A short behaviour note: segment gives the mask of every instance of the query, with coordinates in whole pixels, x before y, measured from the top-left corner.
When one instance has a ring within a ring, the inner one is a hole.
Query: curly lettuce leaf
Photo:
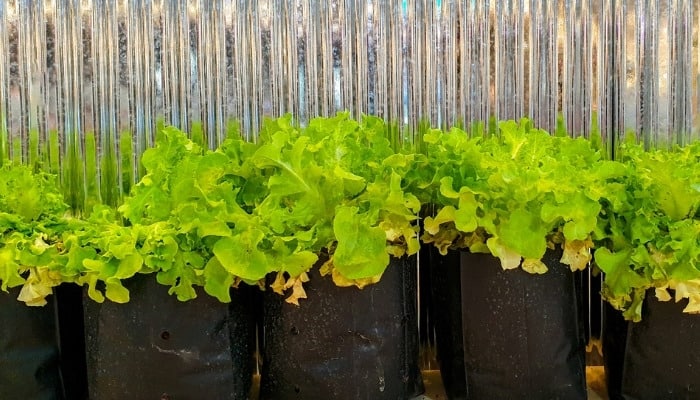
[[[382,229],[376,226],[371,226],[363,215],[358,213],[357,207],[342,207],[338,209],[333,225],[335,235],[337,239],[337,246],[332,256],[333,264],[340,274],[349,279],[361,279],[376,276],[385,270],[389,263],[389,256],[386,251],[386,234]]]

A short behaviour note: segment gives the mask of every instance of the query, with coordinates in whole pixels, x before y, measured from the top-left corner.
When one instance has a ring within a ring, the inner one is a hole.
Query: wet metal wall
[[[7,0],[0,2],[0,127],[3,155],[27,158],[29,132],[37,132],[41,142],[57,131],[63,153],[76,144],[80,148],[85,132],[95,132],[99,149],[118,146],[117,135],[129,131],[135,142],[134,158],[152,143],[158,120],[187,129],[202,125],[212,146],[222,139],[228,126],[237,125],[243,134],[253,139],[263,117],[291,112],[301,121],[347,109],[355,115],[376,114],[401,124],[409,141],[421,120],[440,126],[528,116],[540,126],[552,130],[559,115],[572,135],[585,135],[598,128],[612,150],[616,139],[631,129],[650,146],[685,143],[700,136],[699,2],[694,0],[306,0]]]

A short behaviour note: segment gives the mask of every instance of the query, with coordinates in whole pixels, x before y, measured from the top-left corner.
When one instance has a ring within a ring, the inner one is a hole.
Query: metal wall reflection
[[[692,0],[648,0],[638,1],[626,0],[617,8],[615,18],[615,84],[619,91],[619,101],[617,105],[616,132],[635,131],[639,139],[651,146],[667,146],[674,143],[686,143],[697,138],[700,127],[700,67],[698,63],[700,56],[698,42],[700,35],[700,3]]]
[[[0,3],[0,130],[4,138],[2,152],[14,158],[26,157],[27,146],[10,146],[14,139],[27,144],[28,132],[37,131],[41,140],[47,140],[51,131],[58,131],[63,150],[81,141],[85,132],[96,132],[100,149],[118,146],[117,134],[127,131],[135,137],[135,157],[152,143],[158,120],[187,129],[201,123],[212,147],[224,137],[228,124],[237,123],[244,135],[253,139],[263,117],[291,112],[301,121],[347,109],[355,115],[374,114],[399,123],[409,141],[422,120],[438,126],[529,116],[539,126],[552,130],[560,116],[572,135],[586,135],[598,128],[611,149],[616,139],[632,129],[646,144],[661,146],[698,139],[700,128],[699,4],[692,0],[501,0],[264,0],[255,2],[244,0],[8,0]]]

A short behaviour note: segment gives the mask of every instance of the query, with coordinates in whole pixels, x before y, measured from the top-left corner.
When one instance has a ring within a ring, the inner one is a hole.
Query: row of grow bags
[[[418,364],[415,258],[394,260],[379,283],[361,290],[337,288],[329,279],[313,278],[307,285],[308,301],[299,307],[285,303],[280,296],[271,293],[265,296],[263,361],[260,392],[263,399],[322,398],[344,399],[411,398],[423,391]],[[248,397],[253,369],[253,359],[256,291],[236,288],[230,306],[205,296],[183,304],[167,294],[167,289],[146,277],[138,277],[127,283],[134,296],[128,304],[85,302],[85,336],[87,363],[87,390],[80,391],[80,376],[67,376],[66,391],[68,398],[150,398],[173,399],[206,397],[243,399]],[[559,373],[548,352],[537,350],[514,363],[508,355],[519,343],[504,333],[496,347],[491,342],[494,330],[515,333],[523,329],[517,316],[527,296],[521,296],[512,310],[507,302],[499,305],[500,317],[494,318],[493,310],[482,306],[500,304],[500,293],[479,293],[486,281],[509,279],[492,257],[478,255],[472,271],[484,271],[457,283],[472,281],[473,298],[485,299],[470,313],[474,325],[454,329],[464,331],[469,343],[466,374],[481,381],[471,385],[471,398],[512,397],[516,392],[531,398],[549,398],[561,388],[545,389],[553,386],[548,376],[556,371],[558,386],[570,388],[562,392],[567,398],[584,398],[585,388],[582,347],[575,323],[566,333],[551,332],[565,343],[568,333],[577,345],[563,344],[574,356],[561,359],[572,367]],[[62,398],[55,335],[34,339],[42,342],[47,361],[40,366],[22,363],[27,369],[2,385],[9,398]],[[53,325],[53,310],[28,308],[17,303],[20,311],[33,314],[46,310],[47,325]],[[520,282],[505,290],[522,291],[530,275],[517,273],[512,275]],[[82,354],[62,354],[67,367],[75,359]],[[18,333],[26,340],[35,334],[8,330],[5,334]],[[42,396],[25,392],[38,386],[43,390]],[[566,318],[572,310],[568,308],[554,312]],[[541,379],[529,387],[525,382],[536,376]],[[35,352],[25,354],[26,358],[39,360]],[[25,342],[26,347],[13,345],[16,350],[35,346]],[[527,346],[528,340],[519,334],[522,346]],[[64,334],[81,335],[77,331],[64,330]],[[557,310],[557,302],[543,301]],[[492,376],[482,374],[484,368],[491,371]],[[520,374],[521,380],[513,379],[513,373]],[[539,369],[545,363],[551,366],[546,370]],[[76,338],[63,336],[63,342]],[[471,368],[475,355],[477,365]],[[543,341],[552,339],[541,335]],[[37,332],[51,332],[48,328]]]
[[[188,302],[181,302],[166,293],[168,289],[145,275],[127,281],[132,297],[128,304],[96,303],[86,299],[82,309],[74,296],[63,296],[73,310],[63,310],[58,314],[72,325],[63,327],[61,338],[57,333],[56,314],[53,308],[29,308],[7,295],[2,296],[3,325],[19,328],[4,330],[2,336],[0,395],[4,398],[59,399],[195,399],[199,398],[232,399],[249,399],[255,364],[254,351],[261,293],[251,286],[232,290],[232,303],[225,304],[205,295]],[[418,362],[418,336],[416,318],[416,258],[393,260],[382,281],[363,290],[337,288],[330,280],[318,276],[307,283],[308,304],[298,307],[284,302],[281,296],[270,292],[264,296],[264,339],[260,399],[331,398],[343,399],[410,398],[423,392]],[[73,317],[82,311],[85,324]],[[79,352],[83,335],[84,324],[84,354]]]
[[[205,295],[191,302],[179,302],[153,280],[143,276],[127,282],[134,296],[128,304],[84,302],[84,338],[74,290],[61,287],[58,300],[42,308],[27,307],[4,294],[0,310],[3,326],[0,366],[0,397],[9,399],[154,398],[167,399],[200,398],[243,399],[249,396],[255,365],[255,327],[262,293],[250,287],[234,289],[231,304],[223,304]],[[559,254],[551,250],[545,258],[551,273],[533,276],[521,270],[503,271],[494,256],[453,251],[445,257],[430,253],[433,301],[443,312],[437,315],[437,348],[445,390],[449,399],[586,399],[584,347],[573,273],[558,263]],[[272,293],[265,294],[263,316],[264,337],[260,399],[326,398],[333,399],[408,399],[423,392],[418,363],[415,259],[394,259],[380,282],[362,290],[338,288],[328,279],[315,275],[307,285],[308,300],[299,307],[284,302],[282,297]],[[648,298],[642,323],[627,323],[613,310],[607,310],[604,341],[610,399],[698,399],[698,344],[697,316],[682,314],[680,305]],[[57,320],[62,332],[58,341]],[[80,370],[86,361],[87,374]],[[80,354],[83,339],[86,352]]]
[[[439,311],[434,316],[438,360],[444,388],[449,399],[587,399],[585,368],[586,331],[582,328],[583,315],[587,310],[582,307],[580,285],[576,275],[559,262],[562,252],[549,250],[543,260],[550,270],[544,275],[531,275],[521,270],[503,271],[497,259],[489,255],[452,251],[445,256],[439,255],[434,248],[424,248],[421,256],[428,259],[433,307]],[[640,322],[626,321],[620,312],[604,304],[602,338],[607,390],[610,400],[677,399],[700,399],[700,373],[697,368],[700,363],[700,316],[682,312],[689,302],[659,301],[650,289],[642,305],[643,316]]]

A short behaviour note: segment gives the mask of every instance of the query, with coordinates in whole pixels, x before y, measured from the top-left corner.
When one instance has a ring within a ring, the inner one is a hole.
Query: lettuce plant
[[[390,129],[379,118],[365,117],[361,123],[351,119],[344,113],[332,118],[313,119],[305,129],[293,125],[289,117],[267,121],[260,137],[262,145],[250,159],[260,174],[268,177],[267,186],[268,192],[256,211],[270,229],[272,250],[268,255],[276,258],[274,270],[278,272],[273,288],[279,292],[290,287],[294,289],[289,301],[294,302],[305,296],[301,284],[308,279],[307,272],[318,260],[318,254],[327,254],[327,259],[321,269],[322,274],[331,274],[336,284],[343,286],[356,285],[360,287],[378,281],[389,262],[390,256],[398,257],[416,253],[419,248],[415,219],[421,203],[416,196],[408,192],[403,176],[413,169],[416,155],[409,151],[395,151],[389,136]]]
[[[259,240],[265,236],[267,228],[253,211],[259,199],[267,190],[262,183],[263,176],[253,176],[247,160],[258,146],[234,137],[227,139],[217,150],[207,150],[187,138],[184,134],[171,126],[162,130],[155,147],[146,151],[141,160],[146,173],[118,209],[134,231],[142,231],[151,242],[147,247],[150,254],[144,254],[145,266],[156,273],[157,282],[171,287],[170,292],[183,301],[196,297],[194,286],[203,286],[206,292],[222,301],[230,301],[229,288],[242,280],[251,283],[260,279],[268,272],[270,265],[264,261],[267,255]]]
[[[584,269],[591,259],[590,250],[598,232],[598,216],[601,210],[601,186],[607,178],[621,172],[620,166],[613,162],[604,160],[600,151],[587,139],[552,136],[544,131],[532,128],[528,120],[500,122],[497,132],[488,136],[477,135],[470,137],[458,128],[448,132],[433,130],[423,138],[428,145],[427,155],[434,174],[432,181],[432,201],[437,210],[436,215],[425,218],[425,233],[422,240],[438,247],[443,254],[450,248],[466,248],[473,252],[488,252],[499,258],[504,269],[522,268],[532,273],[545,273],[547,268],[541,260],[546,250],[560,245],[564,250],[561,262],[576,270]]]
[[[269,273],[277,273],[272,288],[280,293],[292,287],[291,303],[304,296],[303,283],[321,255],[325,257],[321,271],[332,276],[336,284],[361,286],[378,281],[392,256],[417,253],[419,247],[416,220],[420,202],[416,196],[406,191],[403,176],[413,170],[417,155],[409,151],[395,151],[388,136],[389,129],[379,118],[365,117],[361,124],[343,113],[335,117],[313,119],[306,128],[297,127],[289,116],[266,120],[256,145],[235,137],[227,139],[217,150],[205,150],[172,127],[164,129],[155,147],[144,154],[142,160],[146,173],[119,210],[127,221],[136,247],[143,248],[137,232],[153,232],[155,224],[160,224],[158,243],[170,242],[169,260],[184,252],[198,254],[197,258],[188,255],[187,261],[152,267],[159,282],[171,286],[171,291],[183,301],[197,296],[192,286],[203,286],[205,291],[223,301],[229,301],[229,288],[243,282],[250,284],[260,283]]]
[[[32,168],[13,163],[0,169],[0,290],[21,286],[19,299],[30,305],[44,305],[54,286],[66,281],[86,286],[88,295],[96,301],[129,302],[129,292],[122,282],[140,274],[150,274],[182,301],[197,297],[197,286],[224,303],[230,301],[230,289],[242,283],[264,286],[272,276],[271,289],[283,294],[290,289],[289,303],[305,297],[303,285],[312,269],[331,277],[338,286],[364,286],[379,281],[391,258],[415,254],[420,248],[418,218],[420,210],[430,206],[435,212],[424,219],[422,241],[434,245],[443,253],[456,248],[498,256],[504,269],[522,268],[530,273],[546,273],[547,267],[541,260],[547,249],[563,248],[561,262],[578,271],[592,262],[605,273],[603,297],[632,320],[640,320],[642,299],[651,288],[661,300],[688,298],[687,312],[700,312],[700,142],[676,149],[647,151],[635,144],[622,145],[618,162],[605,159],[598,137],[574,139],[537,130],[526,120],[489,124],[488,133],[476,126],[468,133],[456,128],[447,131],[425,128],[419,148],[400,144],[395,127],[368,115],[357,121],[342,112],[334,117],[313,119],[303,128],[289,116],[266,120],[256,142],[247,142],[234,133],[213,151],[204,147],[201,133],[192,140],[174,127],[162,127],[155,145],[141,156],[142,178],[116,208],[99,203],[109,196],[95,196],[73,215],[65,201],[82,198],[72,177],[79,176],[74,158],[64,165],[62,189],[54,175],[41,171],[35,154]],[[86,158],[87,193],[98,193],[96,159]],[[49,148],[47,170],[61,173],[53,147]],[[123,188],[130,187],[132,168],[127,150]],[[94,154],[94,142],[88,140],[86,151]]]
[[[21,286],[18,299],[30,305],[44,305],[53,288],[62,282],[58,269],[60,265],[58,256],[61,250],[60,234],[71,228],[64,216],[69,208],[64,202],[54,176],[34,171],[28,167],[16,164],[6,164],[0,170],[0,287],[4,292],[11,288]]]
[[[606,237],[595,252],[595,263],[605,274],[603,292],[604,299],[622,311],[627,319],[637,321],[641,319],[643,298],[649,289],[654,289],[659,300],[670,300],[674,296],[676,301],[688,298],[688,304],[684,312],[700,313],[700,141],[685,147],[668,150],[644,150],[641,145],[626,143],[620,149],[622,162],[628,171],[618,179],[617,186],[606,190],[607,200],[599,223]]]

